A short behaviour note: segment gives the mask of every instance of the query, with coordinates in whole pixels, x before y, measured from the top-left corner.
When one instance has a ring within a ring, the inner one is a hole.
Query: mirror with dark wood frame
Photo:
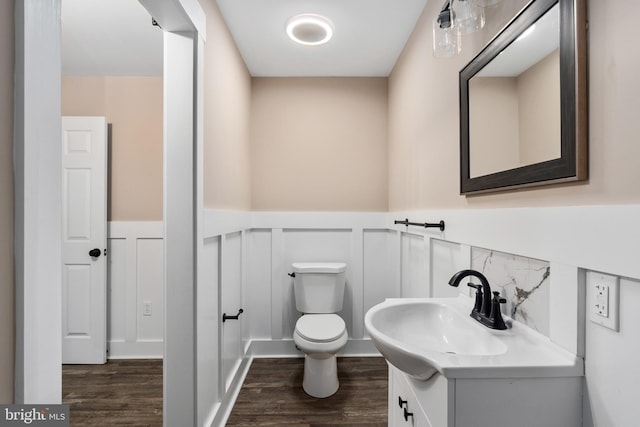
[[[460,186],[462,194],[505,190],[520,187],[586,180],[588,176],[587,145],[586,21],[585,0],[532,0],[460,73]]]

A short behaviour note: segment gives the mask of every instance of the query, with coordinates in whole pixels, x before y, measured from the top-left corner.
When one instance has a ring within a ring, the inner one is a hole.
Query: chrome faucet
[[[502,330],[506,329],[500,308],[500,304],[506,303],[506,299],[500,297],[498,292],[492,292],[490,285],[486,277],[481,273],[475,270],[467,269],[458,272],[452,276],[448,283],[452,286],[457,287],[464,278],[470,276],[474,276],[480,280],[481,285],[477,285],[470,283],[467,285],[476,289],[476,298],[474,306],[470,316],[489,328]]]

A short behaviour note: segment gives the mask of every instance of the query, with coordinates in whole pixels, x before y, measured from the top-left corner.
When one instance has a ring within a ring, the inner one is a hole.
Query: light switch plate
[[[587,303],[587,310],[589,314],[589,318],[592,322],[606,327],[615,331],[619,331],[619,277],[591,271],[587,273],[587,290],[588,294]]]
[[[144,301],[143,304],[143,316],[151,316],[152,314],[152,302],[150,301]]]

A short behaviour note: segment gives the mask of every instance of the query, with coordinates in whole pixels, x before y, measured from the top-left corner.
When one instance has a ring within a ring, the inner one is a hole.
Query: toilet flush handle
[[[288,273],[288,277],[289,276],[293,278],[295,278],[296,274],[295,276],[295,272],[291,272],[293,273]]]

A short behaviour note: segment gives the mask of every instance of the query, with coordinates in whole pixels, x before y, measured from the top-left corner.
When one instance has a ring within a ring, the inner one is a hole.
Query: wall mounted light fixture
[[[463,35],[470,34],[484,27],[485,21],[484,12],[484,8],[479,6],[472,0],[455,0],[452,4],[454,15],[454,21],[455,27],[459,34]]]
[[[435,57],[445,58],[453,56],[461,51],[461,36],[470,34],[483,28],[485,24],[485,20],[484,7],[492,6],[502,0],[446,0],[440,12],[434,20],[433,25],[433,53]]]
[[[474,3],[479,6],[481,7],[485,7],[492,6],[502,1],[503,0],[474,0]]]
[[[441,11],[434,20],[433,25],[433,53],[435,57],[444,58],[450,57],[459,53],[460,51],[460,37],[454,27],[454,13],[451,8],[451,0],[446,0]]]

